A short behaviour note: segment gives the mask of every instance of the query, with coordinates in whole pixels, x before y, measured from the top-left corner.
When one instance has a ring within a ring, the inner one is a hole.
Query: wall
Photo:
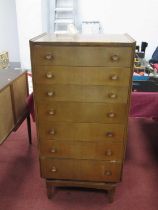
[[[50,19],[50,8],[49,10],[50,6],[50,0],[41,0],[41,7],[42,21],[42,31],[44,32],[48,32],[50,27],[49,23],[50,25],[49,17]]]
[[[143,0],[113,0],[78,0],[79,2],[78,7],[79,5],[79,11],[78,9],[80,23],[87,20],[98,20],[101,22],[102,28],[105,33],[128,33],[136,40],[138,45],[143,41],[149,42],[149,44],[146,50],[146,58],[149,60],[158,43],[157,41],[158,37],[158,10],[157,12],[158,5],[158,1],[156,0],[145,1]]]
[[[34,37],[40,34],[45,30],[46,26],[47,25],[42,26],[43,20],[44,17],[45,19],[45,13],[42,9],[43,3],[42,5],[42,0],[17,0],[16,1],[17,20],[18,26],[19,41],[20,51],[20,58],[22,66],[22,68],[29,69],[31,68],[30,59],[30,55],[29,40]]]
[[[18,62],[20,61],[19,50],[18,38],[17,27],[16,13],[15,0],[0,0],[0,52],[4,51],[8,51],[9,53],[9,60],[12,62]]]
[[[101,22],[104,33],[129,33],[132,37],[136,39],[139,45],[141,41],[145,41],[149,43],[149,46],[147,47],[146,56],[149,60],[153,52],[158,44],[157,42],[158,32],[158,14],[157,10],[158,6],[158,1],[156,0],[145,1],[141,0],[137,1],[137,0],[130,1],[124,0],[81,0],[76,0],[78,7],[77,14],[78,12],[78,21],[81,25],[81,21],[90,20],[98,20]],[[29,39],[44,32],[49,30],[48,23],[49,25],[49,11],[47,8],[50,0],[0,0],[0,27],[1,31],[0,36],[0,51],[6,50],[10,52],[9,53],[10,61],[15,62],[21,61],[24,68],[30,69],[30,60]],[[18,26],[18,33],[17,30],[17,24]],[[15,18],[17,13],[17,19]],[[20,56],[19,53],[19,48],[20,50]]]

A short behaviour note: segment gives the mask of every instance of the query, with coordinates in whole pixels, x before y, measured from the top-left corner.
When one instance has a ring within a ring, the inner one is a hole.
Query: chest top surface
[[[112,45],[113,46],[132,46],[134,43],[135,45],[135,40],[132,38],[127,34],[99,34],[93,35],[95,34],[90,35],[86,34],[88,35],[79,34],[73,35],[68,34],[64,35],[58,35],[54,34],[44,33],[30,40],[30,43],[33,43],[42,45],[44,44],[45,45],[49,44],[50,45],[59,45],[80,46],[104,46]]]

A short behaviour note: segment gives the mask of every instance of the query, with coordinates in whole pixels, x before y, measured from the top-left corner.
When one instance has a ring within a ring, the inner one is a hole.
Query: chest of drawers
[[[107,35],[87,36],[79,35],[71,36],[44,34],[31,40],[30,41],[33,81],[36,115],[37,130],[39,146],[41,176],[46,179],[48,196],[50,199],[52,192],[52,186],[76,186],[108,190],[109,200],[112,201],[114,189],[116,185],[121,179],[126,146],[129,103],[131,87],[131,79],[133,71],[133,65],[135,45],[135,41],[128,35]]]

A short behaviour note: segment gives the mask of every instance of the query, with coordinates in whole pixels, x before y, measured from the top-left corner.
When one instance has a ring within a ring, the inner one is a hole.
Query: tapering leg
[[[50,180],[46,179],[46,182],[47,194],[48,199],[51,199],[54,194],[55,194],[56,190],[57,190],[53,184],[54,183]]]
[[[28,114],[27,117],[27,127],[29,140],[29,144],[32,144],[31,129],[31,125],[30,118],[30,114]]]
[[[112,188],[108,190],[107,189],[108,195],[108,197],[109,203],[112,203],[114,198],[115,188],[116,187]]]
[[[50,181],[48,180],[46,180],[47,196],[49,200],[50,199],[52,198],[52,185]]]

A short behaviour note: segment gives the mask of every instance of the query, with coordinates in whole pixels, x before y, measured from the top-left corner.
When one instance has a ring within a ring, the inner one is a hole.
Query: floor
[[[126,157],[124,165],[122,182],[117,187],[113,203],[109,205],[105,191],[74,188],[76,189],[68,188],[58,188],[52,200],[48,200],[46,194],[46,189],[44,180],[40,178],[38,156],[36,134],[35,124],[32,122],[33,138],[33,143],[31,147],[28,143],[28,139],[25,121],[16,133],[12,133],[4,143],[0,147],[0,210],[157,210],[158,208],[158,127],[158,121],[153,121],[152,119],[134,118],[129,118],[129,133]]]

